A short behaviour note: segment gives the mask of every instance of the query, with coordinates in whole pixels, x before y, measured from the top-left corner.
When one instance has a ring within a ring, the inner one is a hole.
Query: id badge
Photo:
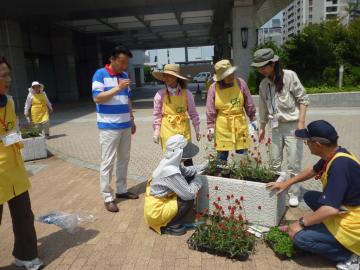
[[[277,128],[279,125],[278,120],[276,114],[274,115],[269,115],[269,118],[271,122],[271,128]]]
[[[5,146],[7,147],[19,142],[22,140],[20,135],[15,131],[11,131],[5,134],[6,135],[1,136],[1,139],[4,145]]]

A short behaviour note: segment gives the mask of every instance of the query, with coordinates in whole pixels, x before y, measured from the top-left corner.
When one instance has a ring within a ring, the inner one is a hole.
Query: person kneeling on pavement
[[[204,170],[207,165],[192,166],[186,167],[181,164],[182,161],[193,158],[199,152],[199,148],[192,143],[187,141],[183,135],[174,135],[168,139],[166,146],[166,150],[163,158],[153,173],[152,178],[148,181],[146,191],[144,211],[144,216],[146,221],[152,229],[160,234],[182,235],[186,233],[186,229],[184,226],[185,218],[192,208],[194,204],[194,200],[198,191],[202,186],[201,179],[194,176]],[[185,178],[192,178],[189,182]]]
[[[359,270],[360,254],[360,160],[347,150],[337,145],[338,137],[337,131],[331,124],[323,120],[319,120],[308,124],[307,129],[295,130],[296,137],[304,140],[313,155],[321,157],[321,160],[316,163],[314,167],[309,168],[300,173],[296,176],[282,183],[268,183],[269,190],[278,189],[280,193],[285,190],[293,184],[301,182],[312,178],[321,179],[323,190],[322,192],[314,191],[309,191],[304,194],[304,201],[314,211],[306,214],[290,226],[289,234],[293,239],[295,245],[302,249],[325,257],[337,263],[337,269],[346,270]]]

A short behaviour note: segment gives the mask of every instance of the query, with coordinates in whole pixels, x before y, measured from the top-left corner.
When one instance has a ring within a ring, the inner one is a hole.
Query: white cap
[[[33,81],[31,85],[31,87],[36,86],[44,86],[42,84],[37,81]]]

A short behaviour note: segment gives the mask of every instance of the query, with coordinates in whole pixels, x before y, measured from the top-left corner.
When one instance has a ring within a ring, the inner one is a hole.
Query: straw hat
[[[232,66],[229,60],[225,59],[217,62],[214,67],[215,71],[213,78],[214,81],[221,81],[228,76],[234,73],[237,69],[237,67],[236,66]]]
[[[270,48],[263,48],[265,49],[260,49],[255,52],[253,57],[253,61],[251,64],[252,67],[262,67],[266,65],[270,62],[276,62],[279,60],[279,56],[275,55],[273,50]]]
[[[184,80],[188,81],[188,79],[180,74],[180,68],[178,65],[174,64],[166,64],[163,71],[153,71],[152,74],[157,80],[164,81],[164,74],[166,74],[174,76],[182,80]]]

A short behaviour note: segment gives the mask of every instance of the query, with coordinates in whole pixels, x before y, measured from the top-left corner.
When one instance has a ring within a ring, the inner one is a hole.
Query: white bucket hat
[[[37,81],[33,81],[31,85],[31,89],[32,88],[35,86],[40,86],[42,91],[44,89],[44,85],[40,83]]]

